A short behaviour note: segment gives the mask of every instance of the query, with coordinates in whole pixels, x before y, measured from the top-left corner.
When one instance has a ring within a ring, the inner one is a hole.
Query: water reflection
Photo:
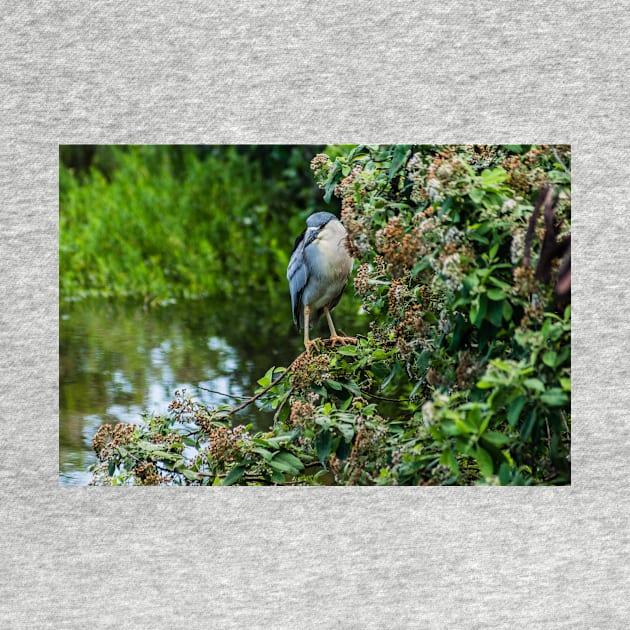
[[[212,390],[233,395],[251,394],[257,387],[256,381],[272,366],[288,365],[302,349],[300,336],[294,329],[285,309],[277,314],[257,313],[255,304],[232,306],[232,313],[224,309],[217,311],[205,301],[194,301],[148,310],[136,305],[100,300],[64,304],[60,310],[60,483],[67,485],[86,485],[91,477],[87,467],[95,461],[90,441],[102,423],[136,422],[146,413],[165,413],[175,390],[185,388],[198,400],[210,405],[230,402],[229,398],[207,391]],[[256,429],[266,429],[270,424],[274,415],[252,405],[239,417],[241,422],[254,424]],[[365,329],[365,322],[352,325]]]

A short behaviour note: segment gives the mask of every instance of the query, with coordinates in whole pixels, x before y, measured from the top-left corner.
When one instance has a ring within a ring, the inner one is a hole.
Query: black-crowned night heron
[[[287,273],[290,289],[294,321],[297,326],[304,329],[304,343],[307,351],[310,350],[309,328],[324,312],[326,316],[333,342],[351,340],[337,336],[330,312],[338,303],[342,295],[353,267],[353,259],[346,249],[346,230],[340,221],[329,212],[316,212],[306,219],[307,229],[296,239],[289,263]]]

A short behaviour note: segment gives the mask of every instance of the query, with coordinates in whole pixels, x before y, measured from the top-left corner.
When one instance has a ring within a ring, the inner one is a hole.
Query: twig
[[[237,395],[228,394],[220,391],[207,388],[204,387],[198,384],[197,388],[211,393],[217,394],[222,396],[239,400],[242,400],[247,399],[247,396]]]
[[[262,389],[259,393],[248,399],[240,405],[232,409],[223,416],[221,417],[229,417],[240,411],[256,401],[269,391],[271,389],[282,381],[289,372],[297,359],[295,359],[289,367],[285,370],[273,381],[269,385]]]
[[[534,210],[531,216],[525,238],[525,244],[523,262],[526,268],[530,267],[531,259],[531,246],[535,231],[536,224],[541,207],[546,203],[550,202],[552,193],[550,186],[544,186],[540,191],[535,206]]]
[[[361,393],[373,398],[384,401],[391,402],[395,402],[399,403],[406,402],[411,402],[411,400],[409,399],[396,399],[380,396],[367,392],[361,392]]]
[[[557,152],[556,148],[553,145],[551,146],[553,154],[557,161],[565,171],[566,172],[570,174],[570,171],[564,163]]]

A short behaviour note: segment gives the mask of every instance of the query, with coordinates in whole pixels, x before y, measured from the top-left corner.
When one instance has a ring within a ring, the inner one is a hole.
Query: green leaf
[[[506,295],[501,289],[497,288],[492,288],[487,291],[487,295],[490,300],[499,301],[506,299]]]
[[[478,306],[473,316],[473,309],[471,306],[471,323],[479,328],[482,323],[487,311],[487,307],[488,303],[484,295],[480,295],[478,299]],[[475,305],[473,302],[473,306]]]
[[[481,447],[477,445],[476,456],[477,461],[481,474],[485,477],[490,477],[494,472],[494,466],[492,458],[488,452]]]
[[[519,396],[511,402],[508,408],[507,418],[510,426],[512,427],[516,426],[517,423],[523,408],[527,400],[526,396]]]
[[[281,451],[274,456],[272,461],[276,463],[280,461],[285,463],[300,471],[304,469],[304,465],[300,459],[287,451]]]
[[[481,409],[479,405],[474,402],[466,418],[467,424],[472,427],[478,431],[481,426],[482,422],[482,413]]]
[[[545,387],[542,381],[536,378],[527,378],[523,383],[527,388],[536,390],[541,392],[545,392]]]
[[[311,389],[317,394],[321,396],[324,400],[328,398],[328,393],[325,387],[318,385],[314,383],[311,383]]]
[[[182,473],[186,479],[193,481],[199,481],[202,477],[202,476],[198,474],[198,473],[189,469],[183,469]]]
[[[453,474],[457,475],[459,472],[459,468],[457,460],[454,454],[451,449],[447,449],[442,452],[440,459],[440,464],[445,466],[449,466]]]
[[[479,301],[477,297],[471,304],[469,315],[470,317],[470,321],[474,326],[479,314]]]
[[[390,353],[378,348],[372,352],[371,357],[376,361],[378,361],[386,359],[390,356]]]
[[[476,387],[479,389],[489,389],[495,386],[497,384],[496,383],[486,380],[481,380],[476,383]]]
[[[500,302],[494,301],[489,303],[487,318],[494,326],[499,327],[501,326],[503,315],[502,303]]]
[[[269,465],[274,469],[281,472],[286,472],[292,475],[297,475],[300,471],[293,466],[287,463],[280,460],[276,461],[277,460],[270,460]]]
[[[347,346],[341,346],[336,349],[336,353],[346,356],[356,356],[360,354],[359,348],[354,345],[349,345]]]
[[[503,462],[499,469],[498,475],[501,485],[506,485],[509,483],[511,475],[510,472],[510,468],[507,462]]]
[[[151,453],[151,457],[156,460],[175,461],[180,459],[180,455],[176,453],[167,452],[158,450]]]
[[[336,381],[329,379],[328,378],[325,382],[328,386],[335,390],[340,391],[342,388],[342,384]]]
[[[543,363],[551,368],[555,367],[557,360],[558,356],[555,351],[548,351],[543,354],[542,359]]]
[[[346,423],[342,422],[337,425],[339,431],[343,437],[346,443],[350,443],[353,438],[355,433],[353,425]]]
[[[271,473],[270,477],[272,482],[279,485],[283,485],[284,484],[286,480],[283,473],[279,471],[275,470],[274,469]]]
[[[386,390],[394,378],[400,371],[400,366],[398,362],[394,362],[391,370],[387,377],[384,379],[379,389],[382,391]]]
[[[240,480],[244,473],[246,468],[245,465],[237,465],[233,468],[232,468],[224,480],[223,479],[222,485],[229,486],[235,483]]]
[[[471,433],[475,433],[475,428],[471,426],[466,422],[462,419],[457,416],[454,420],[455,426],[457,429],[459,434],[467,436],[471,434]]]
[[[319,432],[315,439],[315,445],[317,456],[321,463],[325,466],[325,463],[331,452],[332,442],[332,433],[328,430]]]
[[[349,382],[343,384],[346,389],[352,394],[356,396],[360,396],[361,395],[361,391],[358,386],[354,381],[347,381]]]
[[[540,400],[544,403],[550,406],[563,406],[568,403],[569,399],[566,393],[559,388],[552,388],[547,391],[541,395]]]
[[[264,448],[260,447],[253,447],[252,451],[262,456],[266,461],[270,461],[272,458],[274,454],[270,451]]]
[[[391,163],[388,175],[388,179],[390,182],[399,170],[401,166],[405,163],[408,155],[410,154],[411,150],[409,145],[396,145],[395,149],[394,149]]]
[[[528,439],[536,423],[537,417],[536,409],[532,409],[529,415],[528,421],[522,425],[521,430],[521,437],[524,441]]]
[[[507,444],[511,441],[510,437],[501,432],[495,431],[489,431],[484,433],[482,439],[487,441],[491,444],[497,447],[503,446]]]
[[[138,447],[148,452],[159,451],[163,449],[163,444],[155,444],[145,440],[140,440],[136,443]]]
[[[272,382],[273,378],[274,367],[270,367],[267,371],[264,376],[257,380],[257,382],[262,388],[266,387]]]
[[[469,195],[472,201],[477,204],[480,203],[484,196],[485,192],[484,190],[478,188],[474,188],[469,191]]]
[[[116,469],[115,459],[114,461],[113,459],[109,461],[108,466],[108,473],[109,477],[113,477]]]
[[[336,186],[336,176],[339,172],[341,167],[339,161],[335,161],[332,169],[324,186],[324,192],[325,190],[324,199],[325,203],[329,203],[331,199],[333,193]]]
[[[281,434],[267,439],[267,445],[273,447],[277,448],[282,445],[289,443],[295,439],[300,433],[299,429],[287,433]]]

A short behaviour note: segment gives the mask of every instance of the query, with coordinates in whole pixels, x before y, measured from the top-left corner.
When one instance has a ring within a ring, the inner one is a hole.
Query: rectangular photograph
[[[571,146],[537,144],[475,145],[407,145],[62,145],[59,149],[60,416],[59,421],[59,483],[63,485],[342,486],[351,485],[569,485],[571,476]]]

